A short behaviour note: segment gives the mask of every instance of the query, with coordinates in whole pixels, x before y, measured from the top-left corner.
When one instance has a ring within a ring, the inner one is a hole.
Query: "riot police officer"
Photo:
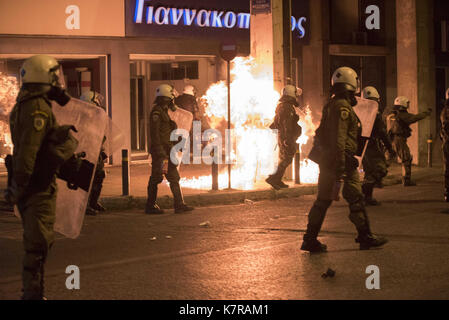
[[[424,119],[431,114],[432,110],[430,107],[427,111],[417,114],[410,114],[408,111],[410,104],[408,97],[400,96],[395,99],[393,110],[388,115],[386,120],[387,124],[388,133],[392,138],[393,146],[394,150],[402,161],[403,174],[403,184],[405,187],[416,186],[415,182],[411,180],[411,168],[413,159],[406,141],[411,135],[412,130],[411,130],[410,125]]]
[[[361,123],[353,109],[357,102],[355,95],[359,87],[359,80],[357,74],[353,69],[346,67],[340,67],[333,73],[332,80],[331,97],[329,101],[324,107],[321,122],[316,134],[313,147],[309,158],[319,164],[320,170],[317,199],[309,212],[307,230],[303,238],[301,250],[312,252],[324,252],[328,248],[317,239],[328,208],[337,197],[340,187],[340,181],[344,182],[343,191],[343,196],[348,203],[350,212],[349,217],[351,221],[355,226],[358,232],[356,240],[360,245],[361,250],[382,246],[386,243],[387,239],[374,236],[371,231],[367,213],[365,207],[358,170],[358,161],[354,156],[361,153],[360,139],[361,135]]]
[[[283,93],[278,103],[275,116],[274,121],[270,128],[278,131],[279,163],[276,172],[269,176],[265,181],[278,191],[282,188],[288,188],[289,186],[281,181],[284,175],[287,168],[291,163],[296,152],[297,145],[296,141],[301,134],[302,128],[298,125],[299,117],[296,112],[295,107],[300,107],[297,98],[302,94],[302,90],[292,85],[288,85],[283,89]]]
[[[12,181],[6,192],[7,201],[17,205],[21,216],[24,230],[23,239],[25,252],[22,277],[23,281],[23,299],[44,299],[44,266],[50,249],[54,241],[54,231],[56,196],[57,191],[56,180],[56,168],[48,164],[52,161],[49,151],[45,147],[45,139],[48,133],[59,128],[51,107],[51,99],[63,107],[71,99],[59,83],[59,64],[54,58],[46,55],[37,55],[26,60],[23,64],[20,71],[23,83],[17,98],[17,102],[10,115],[11,134],[14,147],[12,159]]]
[[[387,161],[385,157],[385,148],[392,156],[394,153],[391,142],[387,133],[386,126],[382,119],[382,110],[379,109],[374,124],[372,134],[367,146],[363,160],[364,178],[362,189],[365,196],[365,204],[375,206],[380,204],[377,200],[373,198],[373,190],[375,185],[382,185],[382,180],[387,174]],[[380,108],[380,96],[376,88],[368,86],[362,92],[362,97],[371,100],[376,101]]]
[[[147,191],[148,197],[145,212],[148,214],[162,214],[164,211],[156,204],[157,196],[158,186],[163,180],[164,175],[168,181],[174,198],[174,205],[175,213],[181,213],[194,210],[194,208],[186,205],[184,202],[182,193],[179,182],[180,178],[176,164],[171,161],[170,154],[171,148],[174,146],[175,142],[170,141],[171,132],[177,128],[176,123],[170,119],[168,112],[169,107],[173,112],[176,108],[174,104],[174,97],[173,87],[167,84],[162,84],[156,90],[156,97],[154,106],[150,114],[150,151],[152,159],[152,169]]]
[[[101,193],[103,182],[106,176],[104,168],[104,162],[107,158],[104,144],[107,138],[104,136],[95,171],[86,211],[86,214],[95,216],[99,212],[103,212],[107,210],[98,202]],[[81,95],[80,99],[86,102],[91,103],[102,109],[106,112],[106,108],[103,105],[104,97],[99,93],[91,90],[85,92]]]
[[[449,89],[446,90],[446,96],[445,105],[440,115],[441,127],[440,132],[440,136],[443,142],[442,146],[443,156],[444,174],[445,190],[444,197],[446,202],[449,202]]]
[[[201,120],[198,103],[197,104],[196,94],[196,90],[194,86],[192,85],[186,85],[183,90],[183,94],[175,98],[175,104],[179,107],[192,113],[193,115],[193,121],[197,121]]]

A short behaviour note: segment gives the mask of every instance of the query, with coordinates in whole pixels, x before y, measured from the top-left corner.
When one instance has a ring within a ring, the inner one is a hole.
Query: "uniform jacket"
[[[47,166],[48,157],[43,148],[47,134],[58,127],[56,120],[51,108],[51,103],[46,96],[45,90],[38,86],[27,86],[26,88],[22,87],[17,98],[17,102],[10,115],[10,124],[12,141],[14,145],[13,156],[13,178],[20,190],[30,189],[33,191],[45,190],[51,183],[55,184],[55,172]]]
[[[166,106],[155,105],[152,110],[150,114],[150,154],[168,159],[170,152],[170,150],[174,144],[170,139],[171,132],[177,128],[176,122],[172,121],[168,113],[168,107]]]
[[[333,98],[324,106],[322,117],[319,128],[317,129],[313,147],[310,157],[313,161],[317,161],[320,165],[332,170],[336,170],[339,175],[347,168],[355,169],[359,164],[354,157],[358,152],[359,148],[359,142],[361,134],[361,123],[350,104],[346,99],[341,99]],[[314,151],[318,153],[318,157],[313,155]]]
[[[421,120],[426,118],[429,114],[428,112],[424,112],[417,114],[411,114],[406,110],[400,109],[396,107],[393,110],[387,118],[387,121],[393,117],[395,124],[391,126],[390,130],[391,134],[398,136],[407,138],[411,136],[412,129],[411,131],[410,125]]]
[[[288,145],[294,144],[300,135],[302,130],[300,126],[298,125],[299,117],[296,112],[295,107],[298,107],[298,103],[294,98],[287,96],[283,96],[279,101],[278,105],[277,105],[275,118],[271,128],[278,130],[279,140],[283,142]]]
[[[199,108],[197,102],[196,98],[194,96],[187,94],[182,94],[175,99],[175,104],[179,107],[192,113],[193,115],[193,120],[200,120]]]

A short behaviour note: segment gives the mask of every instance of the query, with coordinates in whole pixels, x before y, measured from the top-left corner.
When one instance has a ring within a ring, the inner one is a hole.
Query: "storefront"
[[[94,90],[104,94],[108,114],[116,125],[126,134],[128,145],[123,147],[131,150],[133,161],[148,159],[147,133],[147,118],[151,109],[155,88],[162,83],[171,83],[180,94],[187,83],[197,87],[198,96],[202,95],[212,83],[226,78],[225,65],[219,54],[220,43],[232,41],[238,45],[239,55],[248,56],[250,51],[250,1],[231,0],[227,1],[183,0],[181,5],[179,1],[165,0],[158,1],[156,6],[152,1],[136,0],[113,0],[106,2],[99,0],[61,0],[56,3],[51,0],[43,0],[38,3],[31,0],[19,2],[0,2],[0,72],[17,77],[20,84],[19,69],[25,58],[35,54],[50,54],[60,61],[64,69],[66,83],[72,96],[78,98],[84,90]],[[300,59],[300,46],[308,41],[308,0],[292,2],[292,29],[294,61]],[[121,151],[117,151],[109,161],[114,164],[119,164]],[[301,81],[297,67],[294,71],[297,83]]]

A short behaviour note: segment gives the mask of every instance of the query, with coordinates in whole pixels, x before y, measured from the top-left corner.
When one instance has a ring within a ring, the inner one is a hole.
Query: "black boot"
[[[362,185],[362,190],[365,197],[365,205],[370,206],[376,206],[380,205],[380,202],[379,202],[375,199],[372,197],[374,186],[374,184],[369,183],[365,183],[367,184]]]
[[[415,186],[417,185],[416,182],[411,180],[411,164],[410,164],[406,163],[408,164],[403,164],[403,186],[406,187]]]
[[[280,181],[279,185],[281,189],[288,189],[289,187],[289,185],[284,183],[283,181]]]
[[[180,187],[179,182],[170,182],[170,188],[172,192],[174,199],[174,207],[175,213],[182,213],[192,211],[194,210],[194,207],[188,206],[184,203],[183,195]]]
[[[145,209],[145,213],[148,214],[163,214],[164,212],[156,203],[157,197],[158,185],[152,181],[151,182],[151,177],[148,186],[147,191],[148,197]]]
[[[265,181],[272,186],[272,188],[276,190],[280,190],[281,188],[281,187],[278,180],[274,175],[270,175]]]
[[[319,233],[323,222],[325,217],[326,212],[332,201],[327,201],[317,200],[314,204],[309,213],[308,217],[308,221],[307,230],[303,238],[303,242],[301,246],[301,250],[306,251],[313,253],[327,252],[327,246],[319,241],[317,239]]]
[[[368,250],[372,247],[378,247],[382,246],[388,242],[386,238],[378,236],[373,235],[370,228],[370,224],[366,210],[361,210],[363,211],[351,212],[350,217],[351,221],[355,224],[358,232],[358,236],[355,240],[356,243],[359,243],[360,247],[360,250]]]

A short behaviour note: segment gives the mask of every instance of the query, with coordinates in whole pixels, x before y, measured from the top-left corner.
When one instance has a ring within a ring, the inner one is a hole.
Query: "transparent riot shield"
[[[357,97],[357,101],[358,101],[357,105],[353,108],[358,117],[361,122],[362,128],[362,136],[364,143],[363,150],[361,156],[357,157],[359,161],[359,167],[360,167],[367,148],[369,138],[371,137],[372,132],[378,111],[378,103],[372,100]]]
[[[52,108],[59,125],[74,125],[78,132],[73,132],[74,137],[80,142],[75,153],[85,152],[86,156],[84,158],[96,166],[100,151],[108,120],[105,111],[96,106],[77,99],[72,98],[66,106],[62,107],[54,103]],[[56,205],[56,219],[54,229],[69,238],[77,238],[80,233],[88,201],[89,193],[79,187],[77,190],[68,189],[67,182],[57,178],[58,190]],[[90,178],[89,191],[93,180],[93,175]]]
[[[372,100],[365,99],[357,97],[357,101],[358,101],[357,105],[353,108],[358,117],[362,124],[362,136],[368,139],[371,135],[378,110],[378,103]]]
[[[172,111],[170,108],[168,112],[170,117],[177,125],[178,129],[183,129],[190,133],[191,127],[192,129],[193,118],[193,114],[190,112],[184,109],[178,107],[177,106],[176,111]],[[178,168],[180,166],[182,157],[183,157],[182,151],[178,152],[176,156],[178,162]],[[190,153],[190,148],[189,151]]]
[[[105,144],[105,151],[108,156],[110,156],[115,152],[125,146],[126,142],[126,138],[123,132],[112,120],[113,119],[108,118],[108,120],[105,132],[106,139]]]
[[[178,107],[177,109],[176,107],[176,111],[169,110],[168,112],[170,117],[177,125],[178,129],[183,129],[189,132],[191,130],[192,126],[193,119],[193,115],[192,113],[188,111]]]

